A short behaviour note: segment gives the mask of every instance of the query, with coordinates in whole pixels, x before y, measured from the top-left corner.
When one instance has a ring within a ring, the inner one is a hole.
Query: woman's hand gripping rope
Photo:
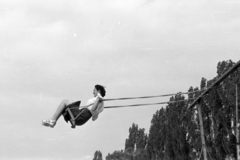
[[[97,95],[97,98],[99,98],[99,102],[102,102],[104,99],[99,92]]]

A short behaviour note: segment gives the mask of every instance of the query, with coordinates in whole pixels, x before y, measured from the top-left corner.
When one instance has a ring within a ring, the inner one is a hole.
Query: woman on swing
[[[82,107],[81,107],[77,109],[80,114],[81,111],[80,118],[80,125],[82,125],[85,123],[92,117],[92,120],[95,121],[98,117],[99,113],[103,111],[104,107],[103,97],[105,96],[106,92],[104,87],[100,85],[95,85],[93,92],[94,97],[88,100],[87,105],[88,106]],[[42,125],[51,127],[53,128],[56,124],[57,121],[62,114],[70,103],[69,100],[63,100],[58,107],[51,119],[43,120],[42,121]],[[68,116],[63,118],[67,121],[71,120],[69,119],[70,117]]]

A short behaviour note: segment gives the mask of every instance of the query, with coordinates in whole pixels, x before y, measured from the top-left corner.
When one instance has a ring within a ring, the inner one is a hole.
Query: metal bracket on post
[[[204,159],[205,160],[207,160],[207,152],[205,140],[204,133],[203,123],[202,116],[201,107],[201,103],[198,101],[197,105],[196,103],[197,106],[199,118],[200,124],[201,138],[202,144],[202,148]]]

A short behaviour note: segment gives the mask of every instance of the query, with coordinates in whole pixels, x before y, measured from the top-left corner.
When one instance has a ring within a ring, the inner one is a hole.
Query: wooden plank
[[[224,74],[216,81],[206,90],[199,96],[195,99],[189,107],[191,108],[194,107],[199,100],[212,89],[212,88],[220,83],[231,74],[239,67],[240,67],[240,61],[237,62],[237,63]]]
[[[207,160],[207,153],[205,140],[204,131],[203,122],[202,117],[201,104],[199,103],[197,103],[198,112],[200,125],[201,138],[202,144],[202,148],[204,159],[205,160]]]
[[[238,112],[238,84],[236,84],[236,148],[237,156],[237,160],[240,160],[239,153],[240,150],[239,145],[239,127]]]

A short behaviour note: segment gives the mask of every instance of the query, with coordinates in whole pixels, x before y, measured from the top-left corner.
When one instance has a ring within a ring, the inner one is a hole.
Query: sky
[[[92,160],[95,151],[100,150],[104,157],[116,150],[124,149],[125,141],[129,134],[129,129],[134,122],[148,134],[153,114],[166,105],[159,105],[111,109],[105,109],[99,116],[97,121],[89,121],[84,125],[73,129],[61,117],[53,129],[41,125],[41,121],[51,117],[62,100],[67,99],[73,102],[81,99],[83,105],[93,96],[92,92],[95,84],[100,84],[106,86],[106,98],[113,98],[157,95],[181,92],[186,92],[191,86],[198,87],[202,77],[209,80],[216,76],[217,63],[225,60],[240,61],[240,3],[236,0],[80,0],[73,0],[69,1],[63,0],[0,0],[0,128],[0,159],[13,160],[50,160],[55,159]],[[105,106],[131,104],[163,102],[168,101],[170,97],[164,98],[105,102]]]

